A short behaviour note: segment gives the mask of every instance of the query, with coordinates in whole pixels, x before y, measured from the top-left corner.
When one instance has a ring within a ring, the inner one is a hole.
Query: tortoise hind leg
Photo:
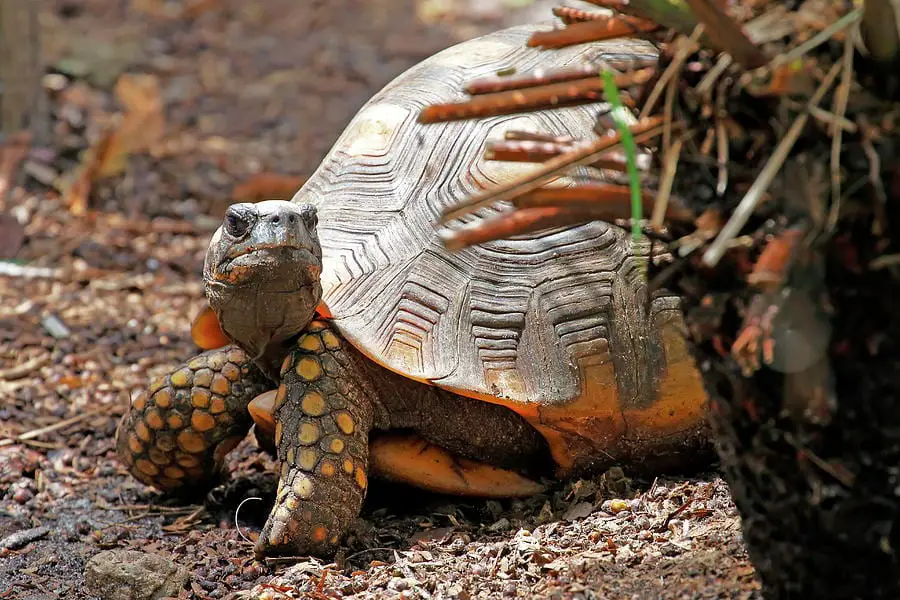
[[[154,381],[148,389],[136,396],[117,428],[117,449],[120,459],[138,480],[163,491],[192,492],[206,488],[218,474],[225,455],[243,439],[252,423],[246,410],[250,400],[271,385],[249,360],[244,352],[234,345],[200,354],[166,376]]]

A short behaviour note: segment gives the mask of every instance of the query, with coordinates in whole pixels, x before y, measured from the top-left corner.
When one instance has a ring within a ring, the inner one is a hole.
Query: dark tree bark
[[[41,58],[37,0],[1,0],[0,5],[0,82],[2,86],[0,97],[0,129],[5,137],[24,129],[29,130],[34,143],[43,145],[49,141],[49,126],[46,100],[41,84],[43,71]]]

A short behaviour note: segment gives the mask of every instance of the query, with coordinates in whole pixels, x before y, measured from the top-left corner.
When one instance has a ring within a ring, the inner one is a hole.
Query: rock
[[[106,600],[157,600],[164,597],[177,596],[190,579],[190,574],[188,570],[163,556],[128,550],[110,550],[98,554],[89,560],[85,568],[85,584],[92,594]]]

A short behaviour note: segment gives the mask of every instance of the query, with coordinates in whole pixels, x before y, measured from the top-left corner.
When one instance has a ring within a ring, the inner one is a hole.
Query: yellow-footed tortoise
[[[212,311],[194,322],[195,341],[209,349],[137,395],[118,430],[118,452],[136,478],[161,490],[184,490],[209,484],[225,456],[256,422],[258,439],[276,447],[281,469],[276,502],[257,543],[257,553],[331,553],[361,509],[370,473],[448,493],[503,497],[534,494],[543,475],[566,477],[615,463],[654,467],[676,464],[705,444],[704,417],[706,397],[686,345],[678,298],[658,292],[649,296],[642,274],[651,246],[618,227],[595,222],[449,252],[435,231],[436,216],[448,205],[533,166],[483,160],[485,144],[516,128],[587,138],[596,118],[597,105],[433,125],[419,125],[417,115],[425,105],[459,99],[465,81],[509,69],[555,68],[608,58],[650,57],[654,50],[639,42],[602,43],[545,53],[525,47],[533,26],[508,29],[446,49],[398,76],[360,110],[317,170],[292,200],[232,205],[212,239],[204,267],[206,292]],[[207,331],[209,324],[227,334],[223,348]]]

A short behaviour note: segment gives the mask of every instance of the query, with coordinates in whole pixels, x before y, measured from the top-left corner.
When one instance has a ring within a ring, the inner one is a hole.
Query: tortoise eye
[[[226,212],[224,223],[225,231],[231,236],[235,238],[239,238],[246,234],[250,227],[250,218],[231,207]]]
[[[316,227],[318,223],[317,211],[314,205],[303,205],[300,209],[300,214],[303,221],[307,228],[312,229]]]

